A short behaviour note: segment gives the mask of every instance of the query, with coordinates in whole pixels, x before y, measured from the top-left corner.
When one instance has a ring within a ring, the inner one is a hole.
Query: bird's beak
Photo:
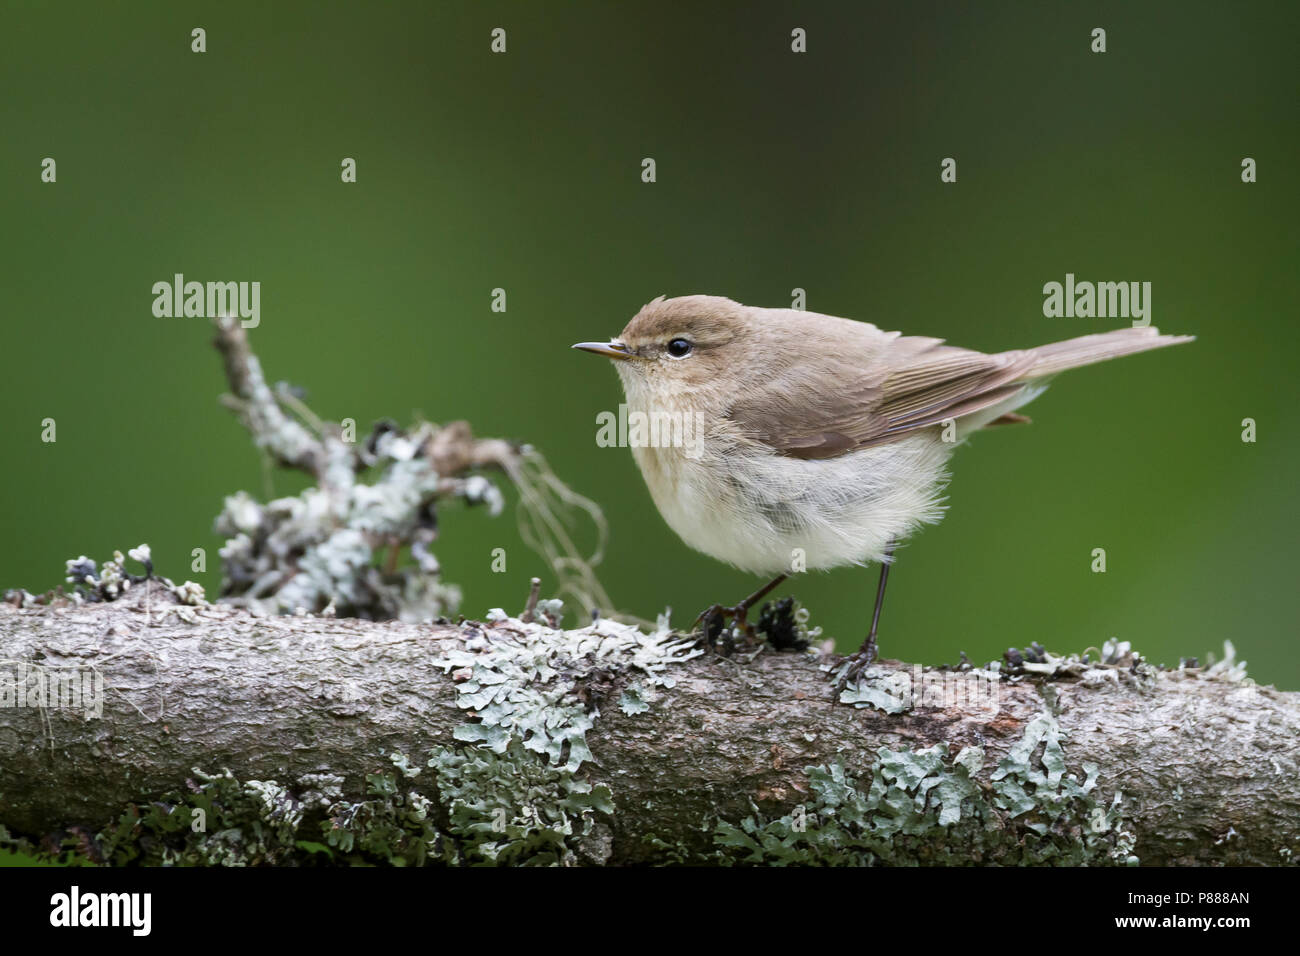
[[[616,340],[612,340],[606,343],[596,342],[585,342],[574,344],[572,348],[589,352],[620,361],[632,358],[633,354],[626,345]]]

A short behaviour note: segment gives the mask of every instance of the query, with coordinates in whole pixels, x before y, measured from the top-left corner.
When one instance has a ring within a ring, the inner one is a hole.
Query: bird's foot
[[[876,659],[877,653],[876,639],[873,633],[864,643],[861,648],[846,659],[847,666],[842,669],[835,685],[837,694],[851,684],[856,683],[863,671]]]
[[[740,636],[750,645],[756,643],[756,632],[747,619],[748,611],[788,577],[787,573],[781,573],[767,584],[730,608],[715,603],[701,613],[692,628],[700,633],[700,641],[707,649],[720,650],[726,657],[734,653],[736,636]],[[733,622],[730,628],[723,626],[727,618]]]
[[[692,629],[699,634],[698,643],[707,648],[718,652],[723,656],[730,657],[735,652],[737,634],[747,642],[753,642],[755,638],[754,627],[747,622],[748,606],[742,603],[731,607],[714,604],[704,610],[697,618]],[[727,626],[727,620],[731,620],[731,625]]]

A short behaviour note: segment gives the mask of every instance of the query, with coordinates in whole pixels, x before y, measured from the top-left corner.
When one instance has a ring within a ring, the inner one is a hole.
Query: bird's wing
[[[841,351],[820,358],[816,368],[777,361],[731,405],[729,416],[744,434],[784,454],[805,459],[827,458],[899,439],[920,428],[965,416],[1002,401],[1020,390],[1034,358],[1024,351],[987,354],[945,345],[942,340],[880,332],[869,326],[874,336],[864,342],[856,337]],[[789,354],[807,354],[805,350],[791,349]]]

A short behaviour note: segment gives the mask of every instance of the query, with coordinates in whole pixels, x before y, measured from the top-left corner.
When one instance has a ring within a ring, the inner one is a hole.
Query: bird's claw
[[[757,638],[753,626],[747,622],[748,607],[743,604],[729,607],[718,604],[713,604],[700,613],[695,621],[692,630],[699,632],[699,642],[709,649],[720,649],[724,656],[730,656],[735,650],[734,632],[738,631],[747,640],[752,641]],[[732,628],[727,628],[724,624],[729,618],[732,622]]]
[[[843,690],[852,683],[856,683],[861,674],[876,658],[875,642],[865,645],[846,659],[847,666],[842,669],[835,685],[835,689],[837,693]]]
[[[701,625],[707,621],[711,622],[713,618],[723,616],[728,609],[719,604],[713,604],[702,611],[695,620],[692,626],[692,631],[699,630]]]

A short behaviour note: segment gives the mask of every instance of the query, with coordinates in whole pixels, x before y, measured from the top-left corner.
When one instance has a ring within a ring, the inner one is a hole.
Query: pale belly
[[[944,464],[952,448],[929,433],[831,459],[803,461],[752,447],[720,454],[712,447],[695,460],[679,448],[632,448],[660,514],[688,546],[751,573],[775,575],[784,571],[822,569],[881,560],[891,541],[901,541],[923,524],[938,521],[942,514],[941,492],[945,478]]]

